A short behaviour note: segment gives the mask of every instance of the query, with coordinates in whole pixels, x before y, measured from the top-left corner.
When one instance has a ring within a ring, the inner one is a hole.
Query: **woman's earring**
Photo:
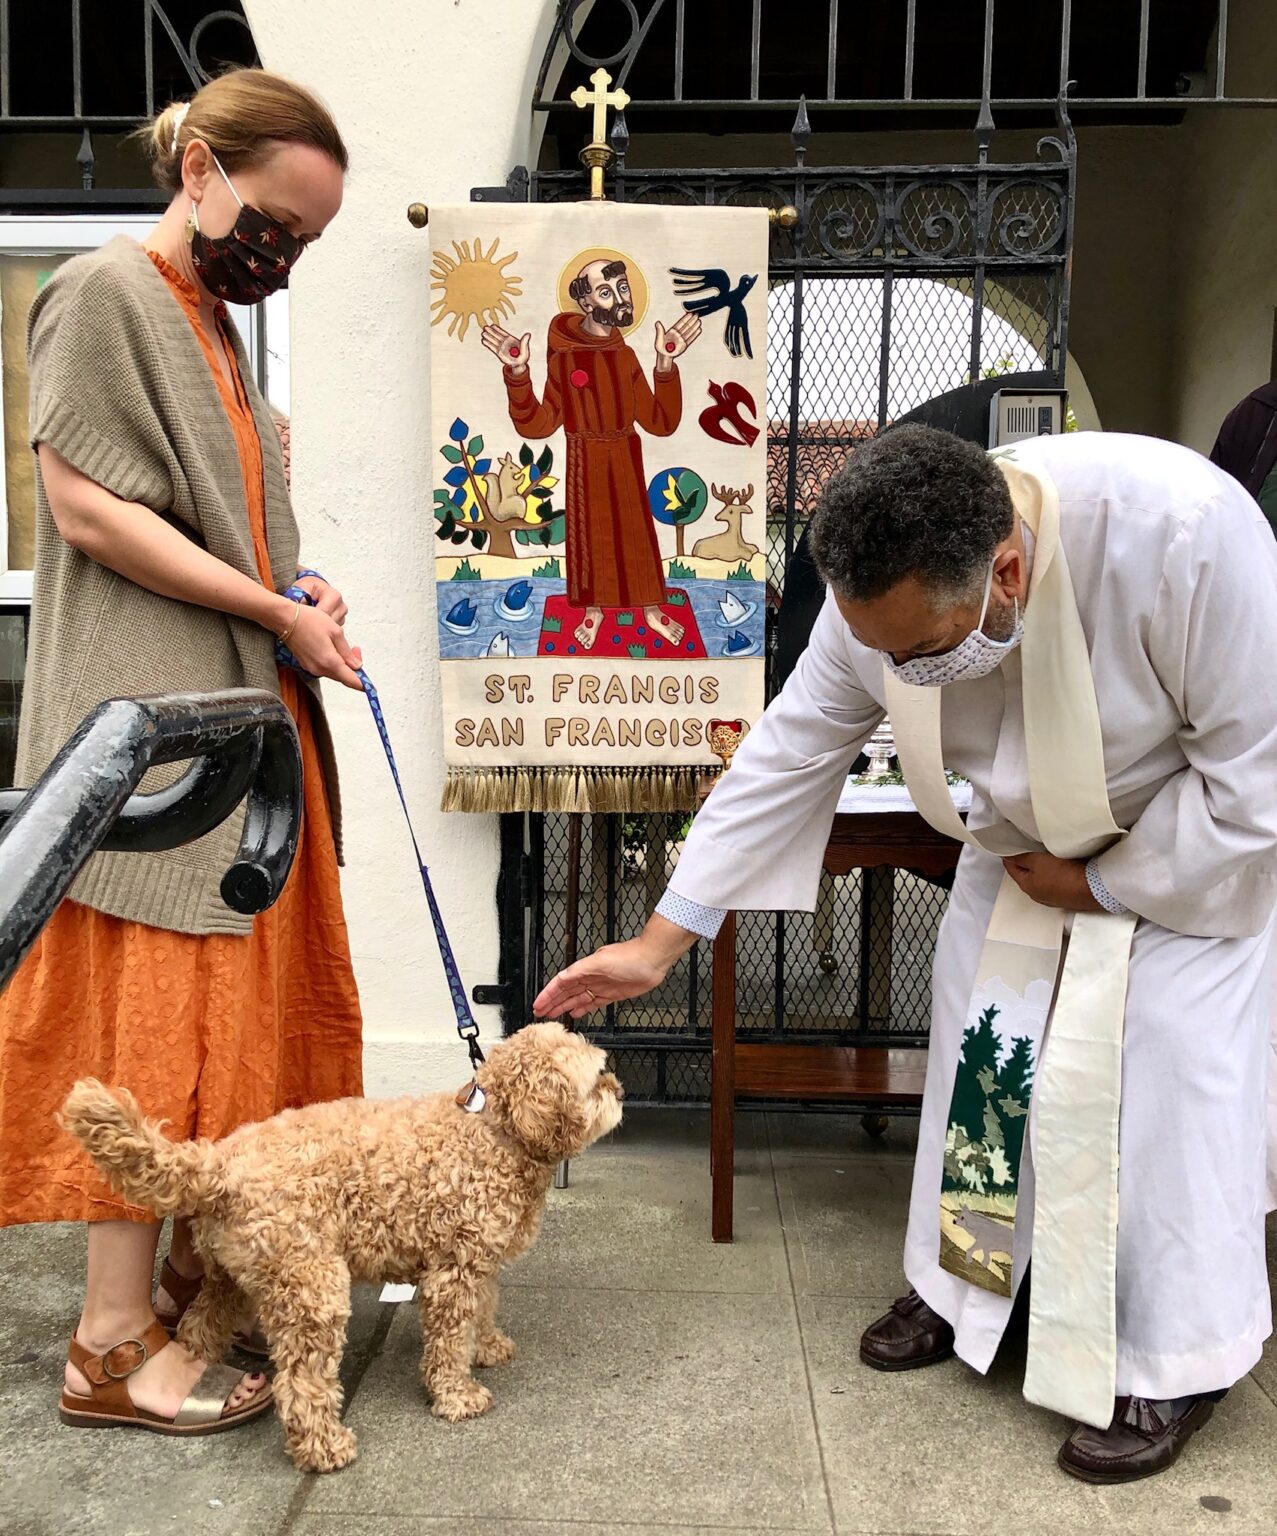
[[[185,237],[188,244],[193,243],[194,234],[198,231],[198,222],[196,206],[193,201],[184,227]]]

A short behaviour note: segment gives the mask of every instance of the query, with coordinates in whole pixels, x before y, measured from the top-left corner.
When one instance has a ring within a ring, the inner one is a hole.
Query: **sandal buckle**
[[[103,1374],[109,1379],[117,1381],[125,1380],[143,1366],[149,1358],[149,1352],[146,1345],[141,1339],[134,1337],[120,1341],[100,1357]],[[141,1356],[125,1370],[118,1372],[111,1368],[110,1361],[113,1354],[129,1345],[135,1345]]]

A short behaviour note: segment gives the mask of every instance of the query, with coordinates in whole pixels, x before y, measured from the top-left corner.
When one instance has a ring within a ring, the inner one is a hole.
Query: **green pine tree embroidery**
[[[1005,1144],[1004,1152],[1013,1177],[1017,1179],[1031,1098],[1034,1067],[1034,1049],[1032,1041],[1026,1037],[1019,1037],[1014,1040],[1012,1049],[999,1073],[995,1099],[1003,1128]]]
[[[993,1026],[999,1010],[992,1004],[981,1014],[978,1025],[967,1028],[964,1033],[962,1052],[956,1076],[950,1116],[950,1121],[960,1126],[970,1141],[980,1143],[985,1137],[985,1106],[988,1100],[980,1077],[986,1071],[996,1081],[1001,1045]]]

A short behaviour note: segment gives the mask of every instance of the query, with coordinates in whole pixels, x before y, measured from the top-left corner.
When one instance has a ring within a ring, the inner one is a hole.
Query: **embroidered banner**
[[[716,762],[708,744],[710,720],[740,721],[746,729],[763,711],[766,556],[766,420],[767,222],[764,210],[578,203],[567,205],[471,204],[431,208],[433,501],[439,637],[448,777],[444,808],[468,810],[653,810],[693,808],[698,774]]]

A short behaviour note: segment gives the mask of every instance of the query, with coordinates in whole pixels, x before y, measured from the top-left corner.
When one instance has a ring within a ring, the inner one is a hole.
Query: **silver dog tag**
[[[476,1083],[472,1083],[457,1093],[456,1102],[466,1112],[472,1114],[479,1114],[486,1106],[486,1096],[482,1088]]]

